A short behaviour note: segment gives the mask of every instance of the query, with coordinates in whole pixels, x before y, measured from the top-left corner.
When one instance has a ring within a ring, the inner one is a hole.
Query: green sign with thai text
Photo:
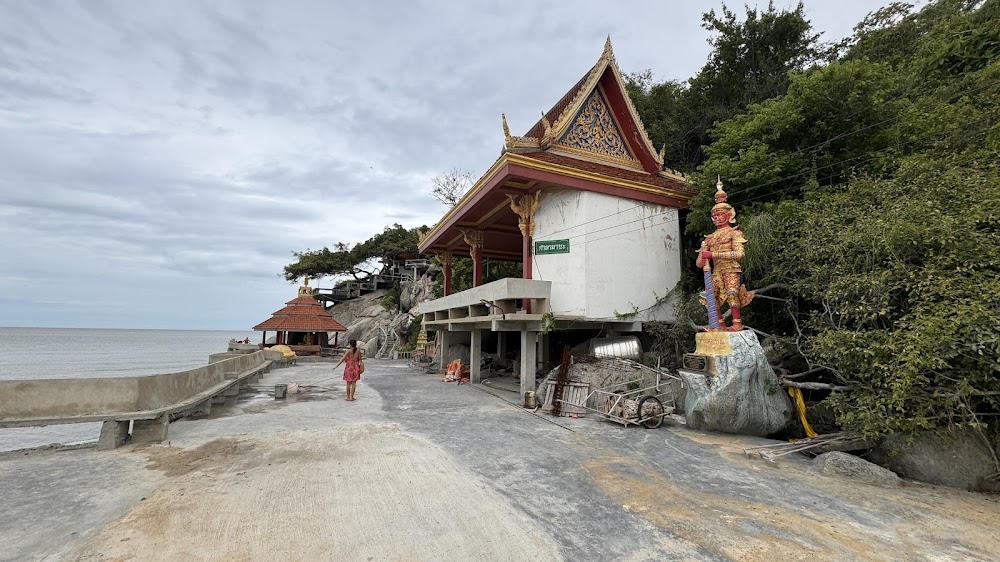
[[[534,242],[534,255],[570,253],[570,246],[568,238],[563,240],[537,241]]]

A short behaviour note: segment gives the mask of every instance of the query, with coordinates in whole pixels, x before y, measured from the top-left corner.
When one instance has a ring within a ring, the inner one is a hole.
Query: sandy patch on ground
[[[587,461],[583,467],[604,493],[622,503],[624,509],[639,514],[661,528],[732,560],[748,561],[803,560],[991,560],[1000,549],[1000,503],[997,498],[953,490],[922,487],[886,489],[816,475],[801,467],[781,467],[782,472],[807,479],[810,485],[825,490],[862,508],[876,511],[887,505],[906,522],[873,529],[852,523],[849,518],[828,516],[803,509],[794,509],[680,487],[641,461],[626,457],[609,457]],[[720,445],[730,445],[725,438]]]
[[[150,447],[141,452],[149,458],[149,468],[161,471],[170,478],[169,483],[83,545],[74,559],[86,561],[167,560],[470,560],[558,560],[552,541],[534,530],[507,502],[458,469],[438,448],[404,433],[395,425],[373,424],[330,430],[307,430],[244,438],[221,438],[189,450],[172,447]]]

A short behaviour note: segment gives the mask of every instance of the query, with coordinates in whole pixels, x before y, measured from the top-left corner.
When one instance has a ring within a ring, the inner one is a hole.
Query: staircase
[[[383,342],[375,356],[377,358],[393,358],[398,343],[398,339],[394,330],[390,328],[389,329],[379,326],[380,338]]]
[[[381,272],[370,275],[357,281],[344,282],[333,288],[313,288],[313,297],[322,302],[327,309],[339,303],[354,299],[378,290],[391,288],[396,283],[414,283],[432,266],[428,259],[414,259],[403,262],[397,261],[386,267]]]

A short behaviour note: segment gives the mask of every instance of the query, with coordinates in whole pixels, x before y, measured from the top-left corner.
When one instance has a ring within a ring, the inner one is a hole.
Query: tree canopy
[[[1000,416],[1000,326],[994,304],[1000,294],[1000,10],[1000,0],[932,0],[918,10],[900,1],[872,13],[857,25],[852,36],[835,45],[822,45],[799,5],[792,10],[750,9],[742,17],[725,7],[703,17],[713,51],[703,68],[687,82],[655,82],[650,71],[627,75],[627,88],[655,145],[665,144],[667,166],[691,173],[691,181],[704,189],[693,201],[687,223],[688,237],[710,232],[709,214],[716,176],[721,176],[749,240],[743,267],[748,288],[771,288],[743,312],[745,323],[786,343],[804,363],[841,388],[826,397],[844,428],[870,436],[964,424],[981,430]],[[377,268],[377,260],[416,252],[418,234],[397,224],[361,244],[298,253],[284,271],[286,279],[324,275],[363,275]],[[453,288],[460,291],[472,281],[470,260],[455,259]],[[446,175],[435,186],[446,203],[461,195],[461,186]],[[516,275],[517,263],[494,266],[487,277]]]
[[[687,231],[698,236],[712,230],[709,215],[716,176],[721,176],[749,237],[746,275],[748,287],[775,286],[779,301],[756,302],[747,310],[747,323],[764,332],[780,335],[813,367],[822,366],[833,383],[851,388],[828,397],[843,427],[871,436],[967,423],[979,428],[1000,413],[1000,326],[992,305],[1000,288],[1000,26],[1000,1],[936,0],[917,11],[899,2],[873,13],[855,28],[855,34],[828,53],[828,61],[815,58],[818,51],[785,51],[788,64],[762,67],[762,72],[778,74],[721,100],[741,109],[713,122],[692,182],[705,189],[693,202]],[[744,43],[728,44],[728,36],[746,36],[727,9],[722,19],[705,16],[719,32],[712,58],[687,91],[675,84],[639,84],[653,105],[653,92],[680,91],[682,96],[726,74],[715,67],[741,68]],[[638,103],[640,113],[655,121],[675,108],[673,98],[657,110]],[[706,118],[717,118],[720,104],[705,97],[689,107],[703,108]],[[788,36],[815,38],[808,28],[793,27]],[[774,95],[767,96],[764,84],[774,85]],[[749,17],[742,27],[761,24]]]
[[[291,282],[300,278],[328,276],[337,277],[349,275],[357,279],[376,273],[386,260],[398,259],[402,256],[417,256],[419,239],[417,231],[426,227],[407,229],[398,224],[393,224],[371,238],[353,246],[342,243],[335,243],[332,249],[325,247],[320,250],[300,252],[294,252],[295,261],[285,266],[284,277]]]
[[[430,194],[438,201],[450,207],[455,206],[458,202],[474,183],[474,179],[471,173],[453,169],[445,173],[432,179],[433,188]]]
[[[703,147],[709,143],[713,124],[741,113],[751,105],[784,94],[790,82],[789,71],[802,69],[824,56],[825,52],[818,42],[819,34],[814,32],[804,14],[801,2],[792,10],[777,10],[771,2],[766,10],[747,7],[744,20],[723,5],[721,16],[710,10],[703,18],[703,27],[711,33],[709,41],[713,48],[709,59],[696,76],[684,83],[673,82],[653,83],[651,71],[626,75],[626,86],[654,144],[666,146],[665,158],[669,167],[687,172],[695,170],[705,159]]]

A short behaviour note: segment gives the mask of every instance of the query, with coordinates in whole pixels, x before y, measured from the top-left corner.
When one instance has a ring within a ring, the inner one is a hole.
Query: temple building
[[[682,174],[664,168],[663,150],[655,151],[626,90],[609,38],[597,63],[523,136],[512,136],[503,115],[504,148],[499,158],[437,224],[421,237],[420,252],[436,255],[445,270],[444,297],[420,304],[424,329],[435,331],[443,361],[449,344],[470,344],[472,379],[477,380],[484,335],[501,355],[518,343],[522,393],[535,388],[535,370],[559,353],[554,344],[572,341],[568,336],[556,341],[552,337],[578,329],[604,333],[640,332],[642,321],[673,321],[673,306],[666,297],[680,280],[682,214],[694,192]],[[451,294],[451,260],[468,252],[473,261],[473,288]],[[482,284],[484,259],[521,262],[523,276]]]
[[[321,355],[323,348],[330,348],[329,332],[335,332],[334,345],[336,345],[336,332],[344,332],[348,330],[332,316],[331,312],[327,310],[313,296],[313,290],[309,286],[307,277],[303,286],[299,288],[297,298],[287,302],[285,307],[273,313],[271,318],[253,327],[253,331],[262,331],[262,348],[267,346],[267,331],[276,331],[274,345],[283,344],[288,346],[298,355]]]

